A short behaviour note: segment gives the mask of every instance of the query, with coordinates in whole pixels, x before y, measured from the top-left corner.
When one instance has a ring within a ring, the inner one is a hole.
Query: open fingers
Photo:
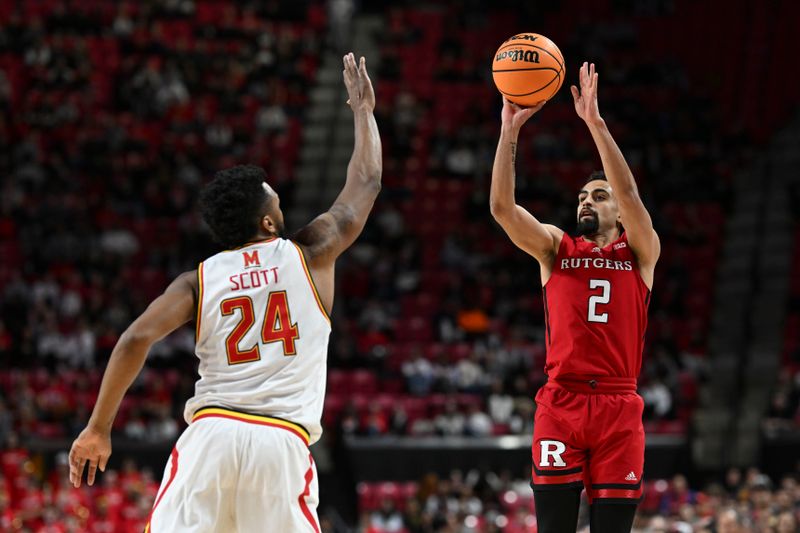
[[[366,68],[366,59],[362,56],[360,59],[356,70],[359,82],[362,87],[370,82],[370,80]]]
[[[589,90],[593,93],[597,90],[597,72],[594,67],[594,63],[589,64],[589,74],[587,80],[586,80],[589,86]]]
[[[358,73],[352,53],[347,53],[343,58],[343,77],[348,96],[347,104],[349,105],[354,96],[353,92],[357,91],[356,86],[358,77]]]
[[[352,52],[344,55],[343,58],[343,63],[345,70],[351,72],[355,71],[355,61]]]
[[[569,87],[574,100],[576,101],[580,98],[580,94],[577,87],[573,85]]]
[[[94,483],[97,470],[98,466],[98,462],[96,458],[89,461],[89,465],[87,477],[87,482],[89,486],[92,486]]]
[[[85,458],[76,458],[75,460],[70,462],[70,479],[75,488],[79,488],[80,487],[84,469],[87,461]]]
[[[357,70],[355,65],[355,61],[352,53],[347,53],[343,58],[343,63],[345,79],[355,79],[357,76]]]

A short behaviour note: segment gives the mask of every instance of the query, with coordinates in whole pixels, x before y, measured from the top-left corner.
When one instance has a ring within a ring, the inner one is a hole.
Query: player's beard
[[[576,234],[583,236],[589,236],[597,234],[599,229],[599,218],[597,213],[592,213],[590,218],[582,217],[578,219],[576,230]]]

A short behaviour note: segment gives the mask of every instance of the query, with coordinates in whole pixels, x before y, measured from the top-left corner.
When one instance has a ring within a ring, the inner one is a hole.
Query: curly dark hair
[[[234,248],[245,244],[257,234],[259,221],[266,211],[265,202],[269,197],[261,184],[267,180],[266,172],[262,168],[252,165],[239,165],[234,167],[218,171],[210,183],[200,192],[200,208],[202,216],[211,231],[215,241],[227,248]]]

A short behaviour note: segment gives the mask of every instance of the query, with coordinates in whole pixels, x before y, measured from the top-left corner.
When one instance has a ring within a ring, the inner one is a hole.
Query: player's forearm
[[[510,128],[502,127],[493,166],[490,193],[490,209],[493,216],[498,218],[511,212],[516,204],[515,197],[515,162],[518,136],[518,132]]]
[[[588,122],[587,125],[600,155],[604,171],[608,180],[616,195],[621,196],[638,195],[638,191],[634,177],[621,151],[610,133],[604,120],[600,120],[593,122]]]
[[[121,402],[125,394],[143,367],[150,344],[149,340],[139,339],[127,332],[122,335],[113,351],[103,377],[97,401],[89,421],[88,426],[100,432],[110,433],[115,418]]]
[[[374,115],[371,111],[361,110],[354,110],[354,117],[355,139],[353,154],[348,165],[346,186],[355,185],[359,187],[368,186],[373,186],[375,190],[375,196],[380,188],[382,171],[382,158],[381,141]]]

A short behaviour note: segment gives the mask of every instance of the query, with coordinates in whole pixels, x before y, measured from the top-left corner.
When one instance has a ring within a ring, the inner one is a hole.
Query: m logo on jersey
[[[566,462],[562,459],[562,455],[566,450],[566,445],[560,441],[552,440],[540,440],[541,454],[539,466],[542,467],[563,467],[567,466]]]
[[[251,252],[243,252],[244,268],[257,267],[261,267],[260,259],[258,254],[258,250],[254,250]]]

